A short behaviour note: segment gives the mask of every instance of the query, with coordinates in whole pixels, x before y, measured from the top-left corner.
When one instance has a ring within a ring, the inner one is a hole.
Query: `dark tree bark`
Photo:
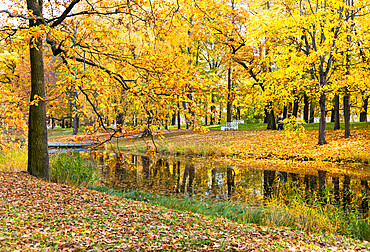
[[[320,107],[320,114],[319,133],[319,139],[318,144],[320,145],[327,144],[327,142],[325,138],[326,131],[325,127],[326,125],[326,95],[324,92],[320,97],[320,103],[319,101]]]
[[[216,108],[213,104],[211,107],[210,121],[210,125],[214,125],[215,123],[215,114]]]
[[[228,92],[227,109],[227,122],[232,122],[232,100],[231,93],[232,89],[231,72],[231,67],[229,67],[228,70]]]
[[[264,118],[264,122],[262,123],[268,123],[268,115],[269,113],[266,107],[268,106],[266,106],[264,110],[265,115]]]
[[[77,101],[76,103],[77,96],[77,92],[74,92],[74,98],[73,105],[74,111],[74,115],[72,115],[73,117],[73,131],[72,135],[77,135],[78,133],[78,126],[79,128],[78,120],[78,116],[76,112],[77,110]]]
[[[363,99],[363,110],[365,110],[361,112],[360,115],[360,122],[367,122],[367,115],[368,107],[369,97],[367,97]]]
[[[118,115],[116,117],[116,124],[118,128],[119,132],[122,132],[122,128],[121,128],[123,125],[123,113],[118,113]],[[134,122],[133,123],[134,125]]]
[[[176,125],[176,113],[175,111],[172,115],[171,125],[173,126]]]
[[[218,120],[219,118],[218,123],[219,124],[221,124],[222,114],[222,104],[220,103],[219,117]]]
[[[339,95],[336,94],[334,98],[334,110],[333,108],[334,115],[334,130],[339,130],[340,128],[340,120],[339,105],[340,107],[339,100]]]
[[[286,119],[287,117],[287,106],[284,106],[283,113],[283,118]]]
[[[42,101],[45,97],[44,66],[43,61],[43,43],[42,38],[32,37],[30,44],[30,54],[31,76],[31,95],[30,99],[31,103],[35,100],[39,100],[37,105],[30,105],[29,112],[28,152],[28,171],[31,175],[49,180],[49,158],[48,151],[47,132],[46,109],[45,101]],[[29,24],[30,28],[41,25],[43,6],[42,0],[27,0],[27,8],[32,12],[34,16],[38,18],[37,20],[30,20]],[[36,46],[31,46],[33,44]]]
[[[305,93],[304,95],[304,106],[303,110],[304,118],[305,123],[308,123],[309,121],[309,100],[307,95]]]
[[[240,107],[237,107],[236,110],[236,118],[237,120],[241,120],[241,111]]]
[[[178,102],[177,120],[178,128],[179,129],[181,129],[181,124],[180,109],[180,105]]]
[[[298,109],[299,105],[298,107],[299,103],[297,96],[294,100],[293,104],[293,108],[292,115],[297,118],[298,114]]]
[[[344,115],[345,127],[345,138],[349,138],[350,134],[350,94],[347,90],[343,98]]]
[[[309,123],[314,123],[314,106],[312,101],[311,99],[310,106],[310,110]]]
[[[276,123],[275,119],[274,110],[272,109],[268,112],[267,119],[267,129],[275,130],[277,129],[276,127]]]

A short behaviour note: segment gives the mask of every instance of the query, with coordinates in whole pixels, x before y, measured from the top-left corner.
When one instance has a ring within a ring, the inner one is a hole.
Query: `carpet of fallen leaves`
[[[212,218],[193,213],[172,211],[162,207],[147,204],[128,200],[86,189],[46,182],[33,177],[25,173],[0,173],[1,182],[0,189],[0,251],[141,251],[171,250],[198,251],[282,251],[339,251],[369,251],[369,243],[338,236],[325,236],[305,233],[294,230],[238,224],[224,219]]]
[[[236,156],[241,158],[270,159],[294,160],[299,161],[319,161],[353,163],[359,162],[364,163],[370,162],[370,131],[366,130],[352,130],[350,138],[344,139],[344,130],[334,131],[327,131],[326,136],[328,144],[321,146],[317,144],[317,131],[307,130],[303,136],[292,136],[283,131],[260,131],[250,130],[248,131],[211,131],[205,134],[197,132],[185,132],[180,135],[166,137],[157,141],[158,147],[166,147],[170,152],[188,155],[217,156]]]

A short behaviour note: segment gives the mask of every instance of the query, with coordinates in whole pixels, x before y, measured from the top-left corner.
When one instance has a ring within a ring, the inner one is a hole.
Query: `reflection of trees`
[[[363,212],[367,214],[369,208],[368,197],[369,189],[368,181],[361,180],[361,185],[363,186],[362,191],[363,198],[362,199],[361,204],[361,208]],[[365,217],[367,217],[366,215]]]
[[[351,200],[350,182],[350,178],[349,175],[345,175],[344,177],[343,188],[343,205],[345,209],[350,206]]]
[[[181,187],[181,192],[184,193],[185,191],[186,183],[187,185],[187,190],[189,194],[193,194],[193,185],[195,173],[195,167],[193,164],[189,164],[189,163],[185,165],[185,168],[182,182]]]
[[[325,195],[326,179],[326,175],[327,171],[320,170],[318,171],[319,179],[319,195],[323,201],[323,203],[326,203]]]
[[[334,188],[334,199],[336,203],[337,204],[339,205],[340,204],[340,200],[339,185],[339,179],[338,177],[334,177],[333,176],[332,181]]]
[[[216,175],[216,170],[214,167],[211,172],[211,177],[212,175],[211,182],[212,180],[211,185],[211,191],[213,196],[216,195],[218,186],[217,184]]]
[[[273,194],[273,184],[275,177],[275,171],[269,170],[264,170],[263,173],[264,177],[263,181],[264,195],[265,198],[271,198]]]
[[[232,166],[227,166],[227,187],[228,199],[231,199],[232,194],[233,195],[235,188],[235,172]]]
[[[180,161],[178,161],[173,164],[173,175],[176,179],[176,181],[175,192],[178,193],[180,192],[179,187],[180,189]]]
[[[141,156],[143,171],[144,177],[149,183],[150,169],[150,162],[149,158],[145,156]]]
[[[136,188],[154,193],[167,193],[178,192],[194,194],[194,190],[204,192],[206,197],[213,197],[221,199],[249,200],[258,198],[261,194],[266,198],[279,197],[281,192],[286,200],[295,195],[305,196],[308,202],[311,194],[316,194],[323,203],[332,202],[331,200],[347,208],[352,204],[360,208],[365,212],[369,208],[368,195],[370,188],[367,180],[351,180],[349,175],[332,177],[328,182],[328,172],[319,170],[318,175],[290,173],[274,170],[240,169],[229,166],[220,168],[215,167],[210,163],[205,164],[183,163],[177,160],[170,165],[169,161],[164,158],[152,161],[146,156],[129,157],[131,162],[127,162],[125,158],[120,155],[106,155],[94,157],[103,167],[102,174],[106,186],[116,186],[117,189],[132,190]],[[331,189],[331,194],[326,194],[327,187]],[[197,172],[195,175],[195,165],[197,165]],[[328,202],[329,195],[333,197]],[[363,195],[358,197],[355,195]]]

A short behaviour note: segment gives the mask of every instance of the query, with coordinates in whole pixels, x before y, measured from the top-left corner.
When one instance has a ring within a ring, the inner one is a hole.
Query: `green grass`
[[[72,135],[73,131],[73,129],[71,128],[66,128],[56,127],[53,129],[48,129],[48,136],[49,138],[63,136]]]
[[[298,195],[290,200],[289,206],[280,201],[274,200],[258,206],[253,206],[225,201],[220,202],[207,200],[198,200],[194,198],[184,198],[171,196],[155,195],[145,192],[139,191],[123,192],[109,189],[105,187],[90,187],[90,189],[125,198],[163,206],[172,209],[180,211],[187,211],[215,217],[223,217],[236,222],[243,223],[253,223],[259,225],[279,227],[288,227],[308,232],[339,234],[357,238],[358,239],[370,241],[370,224],[368,220],[363,219],[356,210],[345,211],[340,207],[328,204],[324,205],[318,203],[317,201],[309,205],[302,201]]]
[[[76,186],[85,186],[94,185],[99,178],[99,174],[98,174],[94,164],[91,162],[87,162],[83,160],[78,152],[72,152],[68,153],[58,153],[51,155],[50,160],[50,169],[49,171],[50,181],[58,183],[66,184]]]
[[[350,129],[363,130],[370,130],[370,122],[351,122],[350,127],[352,128]],[[307,123],[309,124],[304,124],[304,128],[307,130],[319,130],[319,123]],[[326,130],[333,130],[334,128],[334,123],[330,122],[328,123],[326,123]],[[344,122],[340,123],[340,129],[344,129]]]

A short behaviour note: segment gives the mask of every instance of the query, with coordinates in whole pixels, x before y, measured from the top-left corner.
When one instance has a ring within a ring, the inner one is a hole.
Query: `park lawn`
[[[368,242],[355,240],[340,236],[312,234],[289,229],[260,226],[234,223],[222,218],[212,218],[188,212],[173,211],[159,206],[133,201],[86,189],[42,181],[25,173],[3,173],[0,176],[2,182],[0,186],[0,247],[6,251],[99,251],[168,250],[207,251],[211,250],[224,251],[279,251],[287,249],[291,251],[366,251],[370,249]]]
[[[292,131],[245,130],[235,131],[227,131],[211,130],[207,133],[203,133],[195,131],[179,131],[172,133],[165,134],[163,138],[156,137],[153,142],[151,138],[136,138],[120,140],[119,146],[122,150],[133,153],[145,153],[148,145],[152,149],[156,148],[159,152],[172,155],[176,155],[216,157],[224,157],[244,159],[259,159],[280,160],[303,161],[329,162],[340,163],[370,163],[370,131],[365,127],[358,129],[352,129],[350,138],[344,140],[344,130],[335,131],[331,130],[326,132],[326,137],[328,144],[321,146],[317,144],[318,140],[318,130]]]

